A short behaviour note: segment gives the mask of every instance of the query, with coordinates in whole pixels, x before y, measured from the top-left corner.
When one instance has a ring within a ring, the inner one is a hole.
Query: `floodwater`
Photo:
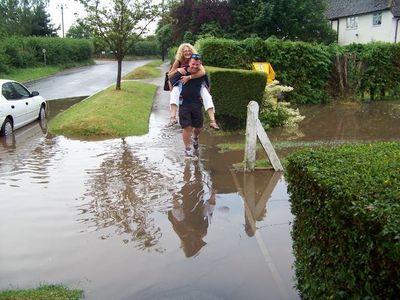
[[[293,280],[294,275],[290,233],[292,217],[285,182],[281,174],[270,171],[258,171],[252,174],[247,174],[230,171],[232,164],[243,160],[243,151],[220,153],[216,144],[244,140],[242,135],[223,137],[206,132],[201,136],[199,161],[184,160],[179,127],[166,129],[168,100],[165,92],[159,90],[150,120],[150,131],[146,136],[100,141],[81,141],[48,134],[46,124],[36,123],[16,131],[14,136],[0,143],[0,289],[35,287],[43,283],[62,283],[69,287],[83,289],[87,299],[299,299]],[[398,140],[400,136],[400,102],[369,103],[334,106],[314,106],[300,109],[306,118],[297,129],[276,129],[269,133],[271,141],[279,147],[277,152],[281,157],[295,148],[314,143],[336,143],[346,141]],[[77,100],[50,102],[50,118]]]

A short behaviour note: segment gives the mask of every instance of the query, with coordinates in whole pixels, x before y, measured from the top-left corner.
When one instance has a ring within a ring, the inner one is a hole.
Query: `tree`
[[[171,28],[172,28],[171,24],[167,24],[163,26],[158,28],[156,31],[156,38],[159,43],[161,46],[162,57],[162,61],[166,60],[165,59],[165,51],[170,47],[172,42],[171,35]]]
[[[335,40],[334,34],[328,25],[328,21],[325,16],[326,4],[326,0],[255,0],[251,1],[237,0],[231,0],[230,4],[234,21],[231,33],[233,35],[239,34],[241,39],[246,34],[254,33],[260,37],[265,39],[271,36],[275,36],[282,39],[298,40],[308,42],[331,42]]]
[[[109,5],[102,5],[101,0],[80,0],[84,7],[87,15],[85,19],[80,21],[81,24],[87,26],[91,32],[105,42],[112,50],[117,61],[118,65],[116,89],[121,90],[121,79],[122,61],[128,51],[139,38],[143,34],[147,31],[148,25],[159,15],[160,11],[159,5],[154,5],[151,0],[111,0]]]
[[[90,39],[92,36],[90,32],[87,28],[86,26],[82,26],[82,25],[78,23],[74,23],[68,30],[66,34],[67,39],[68,38],[79,39]]]
[[[21,0],[0,0],[0,28],[3,36],[17,35],[28,36],[32,35],[45,36],[55,36],[57,29],[51,24],[49,15],[46,11],[46,2],[42,0],[33,0],[29,1]]]
[[[57,36],[57,32],[58,28],[54,28],[54,25],[50,23],[50,15],[46,12],[46,8],[44,3],[42,1],[38,1],[38,3],[34,6],[32,10],[31,27],[31,31],[30,35],[43,36]]]
[[[188,41],[189,38],[196,40],[199,34],[202,34],[202,30],[205,24],[212,23],[213,29],[218,28],[228,28],[231,23],[231,14],[227,1],[211,0],[203,0],[199,1],[193,0],[184,0],[182,3],[177,5],[171,9],[171,15],[173,19],[172,36],[174,42]]]

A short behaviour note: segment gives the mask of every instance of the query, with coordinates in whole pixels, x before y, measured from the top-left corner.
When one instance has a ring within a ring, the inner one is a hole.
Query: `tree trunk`
[[[121,81],[122,65],[122,59],[119,55],[117,58],[118,66],[117,75],[116,90],[121,90]]]

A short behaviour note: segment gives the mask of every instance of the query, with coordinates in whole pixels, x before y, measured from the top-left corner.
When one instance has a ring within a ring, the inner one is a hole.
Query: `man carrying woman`
[[[180,76],[180,81],[174,86],[170,86],[170,120],[166,127],[174,126],[178,121],[176,115],[179,103],[179,100],[182,89],[182,87],[188,83],[190,79],[194,80],[195,79],[203,77],[205,74],[205,70],[202,64],[200,65],[199,70],[196,74],[190,75],[185,75],[185,69],[189,64],[192,54],[197,54],[197,52],[192,45],[187,43],[182,43],[179,47],[176,54],[174,62],[168,74],[170,80],[178,73],[183,76]],[[207,86],[203,84],[200,91],[200,96],[203,101],[203,105],[209,116],[210,120],[210,127],[216,130],[220,129],[215,119],[215,108],[210,94]]]
[[[184,75],[177,71],[170,82],[173,86],[179,83],[182,79],[182,77],[189,77],[189,81],[182,86],[182,91],[180,92],[179,103],[179,116],[180,124],[183,129],[182,136],[185,147],[185,155],[187,158],[194,157],[193,149],[196,150],[199,148],[199,137],[203,124],[203,117],[202,102],[200,101],[201,93],[201,89],[206,80],[206,75],[197,78],[193,78],[200,72],[201,64],[201,58],[199,54],[192,54],[187,68],[184,68]]]

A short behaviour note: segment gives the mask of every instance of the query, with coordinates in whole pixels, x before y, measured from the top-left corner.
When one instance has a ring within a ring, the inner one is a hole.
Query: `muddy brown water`
[[[216,145],[220,143],[244,141],[242,135],[222,137],[206,132],[201,137],[200,160],[184,160],[179,126],[166,130],[168,101],[166,93],[159,90],[150,120],[150,131],[146,136],[100,141],[81,141],[48,134],[46,124],[35,123],[16,131],[14,135],[0,144],[0,289],[35,287],[43,283],[62,283],[69,287],[83,289],[87,299],[299,299],[293,280],[294,275],[290,233],[292,217],[285,182],[281,174],[268,171],[245,174],[230,171],[231,164],[243,161],[243,151],[220,153]],[[301,146],[348,141],[398,140],[400,136],[400,102],[369,103],[334,106],[314,106],[300,109],[306,118],[297,129],[274,129],[269,135],[281,157]],[[65,109],[77,100],[51,102],[50,111],[53,115]]]

